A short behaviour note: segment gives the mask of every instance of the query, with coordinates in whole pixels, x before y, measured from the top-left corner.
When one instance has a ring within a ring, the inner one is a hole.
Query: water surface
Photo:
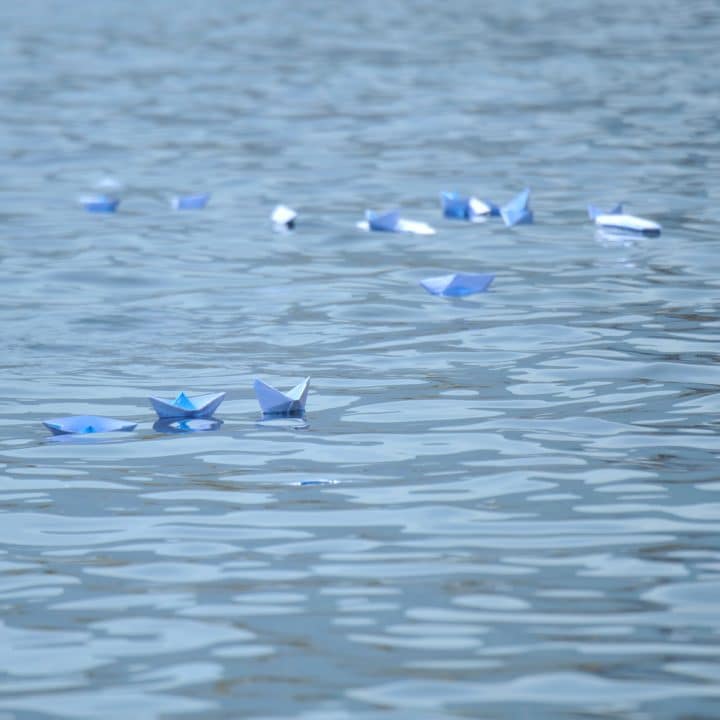
[[[717,253],[719,11],[712,2],[448,2],[331,4],[320,2],[95,3],[33,0],[0,8],[2,25],[0,260],[3,348],[0,387],[0,715],[4,718],[251,718],[255,720],[431,720],[470,717],[547,720],[717,718],[720,699],[720,576],[717,355],[720,258]],[[536,224],[508,230],[497,222],[468,226],[439,218],[439,191],[458,190],[504,202],[525,185],[532,187]],[[155,429],[147,395],[172,396],[227,390],[215,431],[166,434]],[[288,388],[311,375],[307,422],[259,423],[252,377]],[[623,199],[629,211],[663,223],[661,238],[613,240],[597,237],[583,210],[588,202],[610,206]],[[41,420],[86,412],[138,421],[131,435],[50,441]],[[456,270],[497,273],[490,292],[452,301],[425,294],[418,280]],[[366,208],[394,208],[438,228],[434,237],[361,233],[353,227]],[[108,175],[126,183],[117,215],[84,214],[74,199]],[[300,210],[297,232],[274,235],[267,218],[278,201]],[[202,212],[172,212],[170,194],[207,190],[214,196]]]

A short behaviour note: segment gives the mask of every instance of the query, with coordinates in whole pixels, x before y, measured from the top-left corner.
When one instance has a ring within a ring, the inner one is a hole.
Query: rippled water
[[[720,717],[720,480],[718,474],[719,181],[718,8],[716,2],[364,2],[109,2],[32,0],[2,4],[0,263],[3,347],[0,386],[0,718],[229,718],[327,720],[694,718]],[[439,218],[438,191],[451,188],[504,202],[526,184],[532,187],[536,224],[507,230],[498,222],[469,226]],[[195,393],[228,390],[218,431],[172,434],[156,430],[147,395],[171,396],[181,388]],[[287,388],[306,375],[313,377],[306,426],[297,422],[259,424],[252,377]],[[659,239],[610,241],[596,236],[584,213],[585,204],[618,202],[665,227]],[[132,435],[50,441],[41,419],[88,412],[139,421]],[[456,301],[432,297],[417,286],[420,278],[457,270],[497,273],[491,292]],[[437,227],[433,237],[361,233],[353,227],[366,208],[395,208]],[[94,216],[79,210],[74,198],[107,175],[127,184],[118,215]],[[296,233],[274,235],[266,218],[277,201],[301,211]],[[205,212],[170,211],[167,195],[205,189],[214,193]]]

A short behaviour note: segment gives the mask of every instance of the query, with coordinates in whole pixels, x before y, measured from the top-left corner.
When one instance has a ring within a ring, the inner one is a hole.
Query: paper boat
[[[69,434],[80,434],[99,433],[123,431],[133,431],[137,424],[131,422],[100,416],[86,415],[84,416],[71,416],[51,419],[43,421],[43,424],[56,435]]]
[[[534,216],[532,211],[529,206],[530,196],[530,189],[526,188],[512,199],[510,202],[500,208],[500,214],[506,226],[509,227],[520,224],[529,224],[533,222]]]
[[[161,419],[170,418],[205,418],[210,417],[224,400],[226,393],[207,394],[190,397],[181,391],[173,401],[167,401],[151,396],[149,399],[152,406]]]
[[[495,274],[456,273],[424,279],[419,283],[430,293],[436,295],[440,295],[452,297],[460,297],[472,294],[486,291],[494,280]]]
[[[115,212],[119,204],[120,200],[112,197],[100,194],[94,195],[83,195],[78,198],[79,203],[89,212],[96,213],[110,213]]]
[[[599,229],[613,233],[629,233],[640,234],[652,237],[658,237],[661,233],[661,225],[653,221],[623,213],[623,208],[622,204],[618,204],[612,210],[605,212],[598,208],[592,205],[588,206],[588,214],[591,220],[593,220]]]
[[[294,229],[297,216],[298,215],[296,211],[284,205],[276,206],[271,215],[271,221],[276,230],[287,230]]]
[[[500,214],[499,208],[491,203],[480,200],[478,198],[465,196],[454,192],[441,192],[441,199],[443,215],[447,218],[465,220],[472,222],[482,222],[491,216],[495,216]]]
[[[262,411],[264,415],[293,414],[300,414],[304,411],[309,388],[310,378],[308,377],[289,391],[284,393],[258,379],[254,381],[254,390]]]
[[[210,193],[202,193],[198,194],[181,196],[175,196],[171,198],[171,204],[174,210],[184,210],[203,209],[207,204],[211,196]]]
[[[363,230],[370,231],[385,232],[408,233],[422,235],[431,235],[435,234],[435,230],[427,223],[403,219],[397,210],[385,213],[377,213],[371,210],[366,210],[365,215],[366,219],[357,223],[357,227]]]

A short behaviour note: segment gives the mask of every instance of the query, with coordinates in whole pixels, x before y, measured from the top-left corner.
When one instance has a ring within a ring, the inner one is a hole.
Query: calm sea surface
[[[0,719],[240,718],[254,720],[516,720],[710,720],[720,717],[720,372],[717,335],[720,328],[720,6],[713,1],[322,2],[27,1],[0,5],[0,305]],[[502,202],[531,186],[536,224],[507,229],[498,221],[469,226],[440,218],[438,193],[453,189]],[[192,394],[227,390],[217,431],[172,434],[156,428],[146,396],[173,397],[181,388]],[[306,421],[260,423],[253,377],[287,389],[308,374],[312,379]],[[661,238],[609,240],[597,236],[584,211],[588,202],[609,207],[623,199],[629,212],[663,223]],[[139,422],[133,434],[51,441],[42,419],[87,412]],[[418,280],[456,270],[497,273],[490,292],[455,301],[427,295]],[[435,237],[360,232],[354,227],[366,208],[393,209],[436,226]],[[109,176],[125,183],[117,215],[90,215],[75,200]],[[204,212],[173,212],[167,196],[206,189],[214,195]],[[267,216],[278,201],[301,212],[295,233],[273,234]]]

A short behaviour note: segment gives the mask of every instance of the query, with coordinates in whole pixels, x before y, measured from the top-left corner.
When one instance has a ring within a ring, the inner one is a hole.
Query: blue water
[[[110,2],[31,0],[1,4],[0,286],[2,345],[0,384],[0,719],[248,718],[254,720],[441,720],[455,718],[561,720],[709,720],[720,716],[720,498],[718,420],[720,105],[718,86],[720,7],[714,2],[421,2]],[[499,220],[471,226],[441,218],[439,192],[451,189],[504,203],[525,186],[532,187],[535,224],[506,229]],[[192,394],[227,391],[215,431],[160,433],[146,397],[173,397],[180,389]],[[261,423],[251,384],[255,376],[287,389],[311,375],[306,420]],[[662,222],[662,237],[612,240],[597,236],[584,211],[587,202],[609,207],[622,200],[628,212]],[[71,414],[100,414],[140,423],[134,434],[51,440],[41,420]],[[489,292],[455,300],[430,296],[418,280],[455,271],[497,274]],[[354,227],[366,209],[394,209],[439,231],[431,237],[361,232]],[[88,215],[75,201],[108,176],[125,183],[117,215]],[[267,217],[279,201],[301,212],[295,233],[273,234]],[[174,212],[170,195],[212,191],[205,211]]]

